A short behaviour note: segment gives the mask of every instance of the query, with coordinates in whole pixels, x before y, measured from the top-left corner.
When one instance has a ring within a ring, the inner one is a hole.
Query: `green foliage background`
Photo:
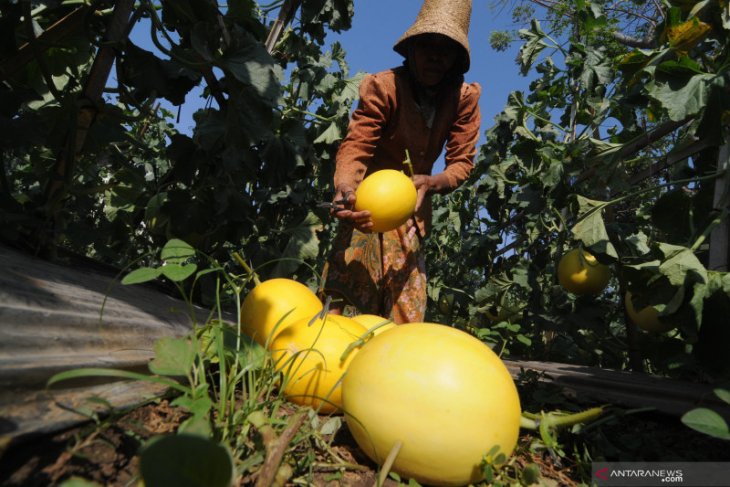
[[[730,345],[730,276],[708,269],[708,236],[728,215],[728,177],[720,171],[727,132],[730,10],[724,1],[670,2],[664,6],[647,48],[629,48],[613,35],[623,24],[602,2],[570,1],[544,27],[523,8],[517,16],[528,24],[518,34],[521,47],[516,65],[522,74],[538,73],[528,92],[513,92],[489,129],[470,182],[449,196],[437,198],[433,232],[427,246],[430,297],[428,319],[467,329],[511,356],[633,369],[700,379],[726,379],[730,365],[722,352]],[[231,254],[238,251],[263,277],[289,276],[315,287],[334,228],[326,211],[315,204],[330,199],[334,154],[356,97],[359,77],[348,72],[343,46],[327,41],[327,33],[349,29],[354,7],[352,0],[306,0],[269,54],[265,41],[281,1],[264,7],[251,0],[232,1],[224,11],[208,0],[142,1],[132,5],[120,41],[109,42],[107,25],[124,2],[4,2],[0,4],[0,178],[0,234],[4,241],[51,256],[67,249],[121,267],[155,253],[171,238],[183,239],[236,273],[241,271]],[[562,254],[580,244],[613,269],[610,287],[599,296],[575,297],[558,286],[555,269]],[[676,329],[656,336],[637,331],[624,317],[623,298],[630,289],[638,306],[653,305]],[[192,136],[177,132],[160,98],[179,106],[193,87],[202,85],[209,104],[196,112]],[[106,48],[116,55],[116,76],[104,78],[104,97],[90,97],[90,82]],[[137,46],[126,36],[135,24],[147,25],[158,54]],[[45,34],[59,20],[66,29],[50,42]],[[210,297],[204,279],[198,299],[206,302]],[[510,37],[503,35],[492,43],[502,48]]]

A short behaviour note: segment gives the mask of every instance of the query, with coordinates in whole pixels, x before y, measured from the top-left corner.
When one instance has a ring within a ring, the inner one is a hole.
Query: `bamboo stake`
[[[277,20],[273,24],[265,43],[268,54],[272,54],[275,47],[284,29],[292,19],[295,12],[301,3],[301,0],[286,0],[280,9]]]
[[[47,214],[52,217],[56,211],[57,204],[63,196],[65,187],[71,175],[76,156],[81,151],[87,134],[94,121],[98,109],[97,104],[102,98],[102,94],[115,59],[117,44],[121,42],[127,28],[134,5],[134,0],[120,0],[115,6],[104,41],[97,54],[79,100],[79,108],[75,118],[75,123],[67,135],[66,143],[58,155],[54,169],[46,189]]]
[[[5,59],[0,62],[0,81],[8,80],[24,67],[40,53],[44,52],[66,37],[79,29],[90,10],[89,7],[84,6],[76,9],[64,16],[49,27],[31,42],[27,42],[20,46],[16,52],[10,57]]]

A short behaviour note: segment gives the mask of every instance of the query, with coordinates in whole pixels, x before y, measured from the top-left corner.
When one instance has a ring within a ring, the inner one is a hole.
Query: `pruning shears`
[[[330,209],[336,211],[340,211],[345,210],[344,205],[348,203],[348,199],[342,198],[344,199],[336,200],[333,202],[321,202],[317,204],[317,207],[320,208]]]

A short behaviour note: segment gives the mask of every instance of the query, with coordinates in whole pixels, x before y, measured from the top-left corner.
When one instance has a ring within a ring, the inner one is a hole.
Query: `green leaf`
[[[193,263],[181,265],[177,264],[168,264],[161,267],[160,269],[163,275],[174,282],[179,282],[184,280],[194,273],[197,269],[197,265]]]
[[[143,449],[140,459],[140,469],[142,478],[146,487],[165,487],[174,485],[180,487],[228,487],[232,484],[233,476],[233,462],[227,448],[209,439],[195,435],[183,434],[166,436],[151,442]]]
[[[713,391],[715,394],[717,396],[722,400],[727,403],[730,404],[730,390],[724,389],[720,389],[718,388]]]
[[[300,266],[302,262],[314,259],[317,257],[319,250],[319,238],[316,233],[322,229],[322,222],[317,216],[310,212],[300,224],[284,231],[289,237],[287,244],[281,256],[285,260],[279,261],[271,274],[275,276],[287,276],[292,274]]]
[[[579,207],[578,214],[578,221],[570,231],[576,239],[581,241],[585,246],[599,253],[605,254],[618,259],[618,255],[613,245],[610,241],[601,212],[609,204],[605,202],[593,200],[577,195],[577,199]]]
[[[337,123],[338,122],[333,122],[312,142],[315,144],[321,143],[330,144],[334,143],[341,139],[342,137],[341,131]]]
[[[692,297],[690,301],[690,305],[694,311],[695,317],[698,325],[702,325],[705,300],[709,299],[713,294],[719,291],[729,292],[724,289],[724,279],[730,275],[730,274],[711,271],[707,271],[707,282],[696,282],[693,287]]]
[[[521,74],[526,75],[542,50],[550,45],[544,42],[545,34],[542,30],[538,21],[533,19],[529,30],[525,29],[521,29],[518,33],[521,38],[528,41],[520,48],[517,59],[520,66],[520,70]]]
[[[664,73],[670,75],[687,75],[692,76],[696,74],[706,74],[702,69],[701,65],[686,55],[676,60],[671,60],[660,63],[656,68],[656,73]]]
[[[166,243],[161,252],[161,259],[171,264],[181,264],[186,260],[194,256],[196,251],[187,243],[179,239],[171,239]]]
[[[659,243],[659,248],[665,258],[659,267],[659,272],[668,278],[671,284],[675,286],[682,286],[689,277],[694,281],[707,282],[708,278],[707,270],[689,248],[663,243]]]
[[[598,85],[606,85],[612,81],[612,68],[609,60],[600,49],[590,50],[586,53],[584,62],[582,65],[583,69],[580,75],[582,85],[588,90],[593,90]]]
[[[202,416],[198,415],[193,415],[184,421],[180,426],[177,433],[182,433],[194,435],[203,438],[212,438],[212,428],[211,430],[209,415]]]
[[[124,285],[138,284],[154,280],[161,275],[161,270],[157,268],[142,267],[134,270],[128,274],[122,279],[121,283]]]
[[[155,357],[149,364],[150,371],[158,375],[179,376],[184,376],[189,373],[193,365],[196,354],[191,342],[187,339],[181,338],[166,337],[157,341],[154,346],[155,353]]]
[[[357,99],[359,95],[359,87],[363,79],[368,74],[364,72],[359,72],[347,79],[343,81],[342,89],[339,93],[335,93],[334,100],[345,108],[349,103]]]
[[[137,47],[132,42],[127,42],[124,49],[124,55],[118,61],[117,68],[120,73],[120,77],[136,99],[140,102],[150,97],[163,97],[167,99],[174,105],[181,105],[185,100],[186,94],[199,82],[201,75],[190,69],[186,68],[174,60],[164,60],[157,57],[151,52]]]
[[[49,386],[62,381],[88,377],[112,377],[122,379],[129,379],[155,383],[164,385],[186,394],[191,394],[190,388],[184,386],[170,379],[153,376],[122,370],[98,368],[80,368],[57,373],[48,380],[47,385]]]
[[[647,84],[648,96],[661,104],[666,110],[671,120],[680,121],[697,114],[707,105],[709,91],[708,86],[715,75],[701,74],[687,78],[683,76],[679,77],[658,76],[656,82]]]
[[[242,45],[225,57],[222,62],[222,67],[231,73],[235,79],[246,85],[251,86],[259,96],[272,107],[279,95],[280,85],[279,81],[280,75],[278,67],[261,42],[257,42],[251,35],[240,39]]]
[[[521,479],[524,485],[532,485],[539,484],[541,478],[540,469],[538,465],[534,463],[529,463],[531,464],[526,465],[520,474]]]
[[[691,236],[692,199],[683,188],[673,191],[669,191],[663,194],[658,198],[651,211],[651,218],[655,226],[665,234],[667,239],[673,242],[683,242],[688,240]]]
[[[648,254],[651,250],[648,244],[648,236],[644,232],[640,231],[637,233],[629,236],[625,238],[625,243],[631,248],[635,255],[644,255]]]
[[[682,423],[691,428],[702,433],[721,439],[730,440],[730,430],[724,419],[716,412],[706,408],[697,408],[684,414],[681,419]]]
[[[538,137],[527,127],[523,125],[515,127],[514,131],[515,135],[518,135],[529,140],[536,141],[538,140]]]
[[[693,309],[698,326],[702,326],[704,306],[704,301],[713,293],[710,291],[712,280],[706,284],[704,283],[695,283],[690,301],[691,308]]]
[[[205,417],[210,411],[213,406],[213,402],[211,401],[210,397],[206,395],[198,397],[195,399],[186,395],[182,395],[175,399],[171,404],[177,407],[181,407],[192,414],[199,417]]]

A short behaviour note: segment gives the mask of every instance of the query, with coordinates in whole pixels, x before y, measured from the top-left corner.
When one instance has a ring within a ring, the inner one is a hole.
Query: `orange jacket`
[[[407,68],[401,67],[366,76],[360,86],[360,100],[350,120],[348,132],[337,153],[334,180],[335,188],[344,183],[356,188],[364,177],[377,170],[386,169],[407,170],[403,163],[408,149],[415,174],[430,174],[434,164],[445,147],[445,169],[442,177],[448,191],[455,189],[467,178],[473,167],[481,120],[478,102],[482,90],[478,83],[462,83],[459,91],[455,90],[439,98],[432,127],[428,128],[427,124],[417,105]],[[431,205],[428,197],[416,216],[422,236],[427,233],[431,222]]]

